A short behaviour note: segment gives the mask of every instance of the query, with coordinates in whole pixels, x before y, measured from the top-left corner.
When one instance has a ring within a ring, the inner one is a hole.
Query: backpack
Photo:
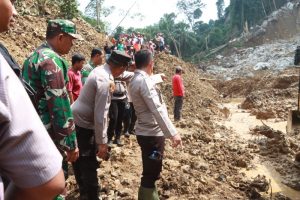
[[[123,81],[116,80],[114,81],[115,85],[115,89],[113,93],[113,96],[117,97],[121,97],[125,95],[126,95],[126,89],[123,83],[121,82]]]
[[[37,109],[36,91],[24,80],[21,74],[21,70],[19,66],[12,56],[11,56],[6,48],[0,42],[0,52],[11,68],[15,73],[20,80],[23,86],[30,98],[35,108]]]
[[[296,50],[295,51],[294,61],[294,65],[298,65],[300,62],[300,46],[297,46]]]

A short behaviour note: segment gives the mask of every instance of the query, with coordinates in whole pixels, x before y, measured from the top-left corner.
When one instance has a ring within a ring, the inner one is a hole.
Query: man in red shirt
[[[175,75],[173,76],[172,81],[173,95],[175,100],[174,107],[174,121],[179,121],[181,117],[181,113],[183,101],[184,93],[184,88],[183,81],[181,76],[182,72],[182,68],[179,66],[177,66],[175,71]]]
[[[72,57],[72,67],[69,69],[68,74],[69,81],[67,84],[67,89],[69,96],[71,105],[78,97],[82,87],[81,76],[81,70],[83,67],[85,60],[84,56],[83,56],[80,54],[74,54]]]

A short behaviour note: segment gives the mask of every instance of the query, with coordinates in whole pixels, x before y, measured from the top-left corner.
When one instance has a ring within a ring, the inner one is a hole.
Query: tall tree
[[[202,15],[202,11],[201,9],[206,5],[202,3],[201,0],[180,0],[177,2],[177,6],[180,11],[185,15],[189,23],[190,27],[191,28],[192,28],[196,20],[200,19],[200,18]]]
[[[85,11],[85,15],[87,15],[89,17],[93,18],[97,20],[97,27],[100,28],[101,22],[101,16],[102,16],[106,17],[112,13],[115,8],[114,6],[108,7],[103,7],[104,1],[105,0],[90,0],[89,4],[86,6]]]
[[[275,0],[273,0],[273,4],[276,11],[277,9],[277,8]]]
[[[168,14],[164,14],[164,16],[160,19],[159,24],[159,28],[165,33],[165,37],[166,36],[171,40],[174,47],[176,51],[178,57],[181,58],[181,53],[179,44],[174,35],[174,28],[176,16],[175,13],[172,13]]]
[[[224,0],[217,0],[216,4],[217,8],[217,14],[219,19],[221,19],[223,17],[224,13],[224,9],[225,3],[224,5]]]
[[[265,16],[267,16],[267,11],[266,13],[265,5],[263,0],[261,0],[262,6]]]

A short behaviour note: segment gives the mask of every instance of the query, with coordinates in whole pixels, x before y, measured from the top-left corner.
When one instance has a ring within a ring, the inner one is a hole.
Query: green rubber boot
[[[60,195],[56,196],[54,200],[65,200],[65,197],[63,195]]]
[[[158,192],[157,191],[156,187],[154,188],[148,188],[140,187],[139,189],[138,196],[138,200],[159,200]]]

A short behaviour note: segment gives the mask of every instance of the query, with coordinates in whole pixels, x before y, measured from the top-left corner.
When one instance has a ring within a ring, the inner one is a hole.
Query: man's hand
[[[102,144],[98,145],[98,151],[97,156],[102,159],[105,160],[109,159],[108,158],[108,145],[106,144]]]
[[[67,153],[67,161],[70,162],[74,162],[78,159],[79,155],[79,150],[80,149],[76,148],[73,150],[65,152]]]
[[[70,104],[71,106],[74,102],[74,100],[72,92],[68,92],[69,96]]]
[[[163,81],[166,81],[167,80],[167,76],[163,73],[160,74],[160,75]]]
[[[174,148],[178,146],[178,145],[182,146],[182,142],[181,138],[179,134],[174,135],[176,136],[171,137],[172,145]]]

